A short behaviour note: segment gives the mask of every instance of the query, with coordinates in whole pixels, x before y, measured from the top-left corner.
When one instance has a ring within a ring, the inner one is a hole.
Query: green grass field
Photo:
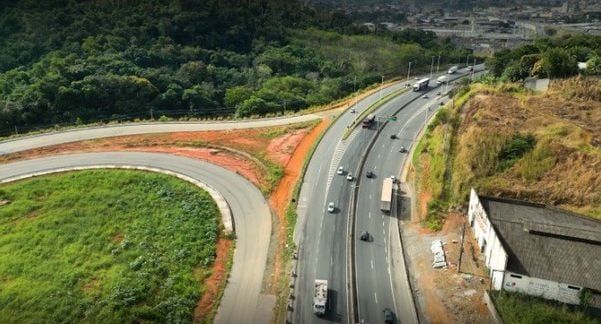
[[[219,234],[218,209],[209,194],[190,184],[169,176],[135,171],[113,170],[93,170],[68,173],[31,179],[7,185],[0,186],[0,200],[10,201],[0,208],[0,319],[6,323],[55,322],[119,323],[136,322],[192,322],[194,306],[203,292],[203,281],[210,273],[215,254],[215,245]]]

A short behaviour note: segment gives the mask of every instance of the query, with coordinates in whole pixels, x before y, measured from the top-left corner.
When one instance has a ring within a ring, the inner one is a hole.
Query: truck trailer
[[[417,92],[428,88],[429,80],[428,78],[424,78],[424,79],[419,80],[415,83],[413,87],[413,91]]]
[[[392,195],[393,183],[393,179],[391,178],[386,178],[383,182],[382,192],[381,199],[381,210],[386,212],[390,212],[391,208]]]
[[[327,294],[328,284],[327,280],[322,280],[316,279],[314,285],[314,293],[313,312],[318,316],[324,316],[326,312],[327,304]]]

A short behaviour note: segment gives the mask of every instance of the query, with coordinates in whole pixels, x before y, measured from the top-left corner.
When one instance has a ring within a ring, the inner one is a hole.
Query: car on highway
[[[363,241],[369,241],[370,237],[370,235],[367,231],[363,231],[360,236],[360,239]]]
[[[408,152],[407,151],[407,149],[403,146],[401,146],[399,152],[404,153]]]
[[[393,174],[392,176],[390,176],[391,181],[392,179],[392,183],[396,183],[397,180],[395,176]]]
[[[393,324],[394,322],[394,315],[392,311],[388,308],[385,308],[383,311],[384,315],[384,323],[387,324]]]
[[[349,173],[346,178],[348,181],[352,181],[354,179],[352,174],[350,173]]]
[[[424,99],[428,99],[428,95],[423,95],[422,98]]]
[[[327,210],[330,213],[334,213],[335,209],[335,205],[334,202],[330,202],[328,205]]]
[[[371,171],[367,171],[366,173],[366,177],[369,178],[374,178],[375,174]]]
[[[344,173],[344,168],[341,166],[340,166],[337,171],[338,176],[339,175],[343,175]]]

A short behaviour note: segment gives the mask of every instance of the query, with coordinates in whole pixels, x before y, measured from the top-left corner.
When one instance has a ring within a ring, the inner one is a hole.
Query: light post
[[[379,96],[379,100],[383,99],[382,98],[382,93],[383,85],[384,77],[382,74],[381,78],[382,78],[380,90]]]
[[[430,79],[432,79],[433,69],[433,65],[435,56],[432,56],[431,64]]]
[[[410,82],[409,82],[411,67],[412,62],[410,60],[408,64],[407,80],[407,86],[409,86]]]
[[[439,69],[440,63],[441,54],[439,52],[437,63],[437,67],[436,72],[439,73]]]

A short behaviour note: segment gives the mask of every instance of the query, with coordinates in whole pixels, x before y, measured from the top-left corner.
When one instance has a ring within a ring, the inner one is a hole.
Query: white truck
[[[317,279],[314,284],[314,293],[313,312],[318,316],[324,316],[326,312],[327,300],[327,292],[328,284],[327,280],[323,280]]]
[[[448,77],[445,75],[441,76],[437,78],[437,83],[440,84],[444,84],[448,82]]]
[[[381,197],[381,210],[387,212],[391,210],[392,193],[393,187],[393,181],[396,181],[391,178],[387,178],[383,180],[382,194]]]
[[[457,72],[458,70],[458,66],[452,66],[450,69],[449,67],[448,74],[453,74]]]

